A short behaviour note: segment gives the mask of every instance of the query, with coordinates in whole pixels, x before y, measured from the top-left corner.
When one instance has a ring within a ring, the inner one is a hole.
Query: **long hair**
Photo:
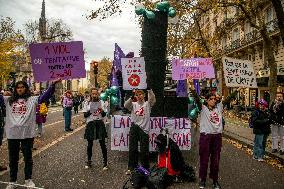
[[[30,97],[31,97],[31,92],[27,83],[28,82],[22,81],[18,81],[17,83],[16,81],[15,87],[14,87],[12,96],[9,99],[9,104],[11,105],[19,99],[22,98],[26,100]],[[17,90],[16,90],[19,84],[22,84],[25,88],[25,93],[23,95],[19,95],[17,92]]]

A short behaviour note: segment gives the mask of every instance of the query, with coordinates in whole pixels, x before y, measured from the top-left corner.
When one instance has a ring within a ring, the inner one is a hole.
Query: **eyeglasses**
[[[216,102],[216,98],[209,98],[209,100],[215,100]]]

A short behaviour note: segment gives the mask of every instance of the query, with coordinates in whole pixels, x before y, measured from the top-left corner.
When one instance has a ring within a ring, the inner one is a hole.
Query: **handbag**
[[[156,166],[155,166],[150,169],[150,176],[149,174],[147,186],[150,189],[163,189],[167,187],[167,177],[168,177],[167,173],[167,169],[166,167],[160,168]]]

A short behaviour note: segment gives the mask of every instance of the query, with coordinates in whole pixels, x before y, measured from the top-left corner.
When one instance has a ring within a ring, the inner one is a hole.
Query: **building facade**
[[[220,28],[226,28],[228,25],[230,29],[225,32],[211,48],[214,48],[213,52],[218,55],[214,59],[215,62],[221,62],[221,58],[224,56],[246,60],[250,60],[253,64],[257,79],[258,88],[255,89],[251,88],[247,88],[240,91],[238,97],[242,105],[253,106],[255,102],[256,98],[260,98],[269,99],[269,87],[268,89],[269,71],[268,64],[265,57],[264,57],[263,42],[261,35],[255,28],[253,28],[247,20],[242,21],[237,21],[236,17],[239,15],[239,9],[232,7],[218,13],[210,13],[200,18],[200,24],[203,31],[207,31],[207,36],[213,36],[216,31]],[[271,37],[273,45],[273,49],[271,49],[271,53],[274,53],[278,70],[277,77],[278,87],[278,91],[284,91],[284,46],[280,36],[280,32],[278,27],[276,15],[272,4],[268,4],[262,8],[262,14],[269,34]],[[230,93],[232,89],[225,86],[224,80],[221,67],[216,74],[219,81],[219,86],[222,90],[223,95],[226,96]],[[282,0],[282,4],[284,5],[284,0]]]

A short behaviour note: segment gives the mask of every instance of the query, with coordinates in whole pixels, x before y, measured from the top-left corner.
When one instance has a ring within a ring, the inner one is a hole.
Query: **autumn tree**
[[[15,22],[9,17],[2,17],[0,21],[0,80],[1,84],[6,80],[10,77],[9,76],[10,72],[15,71],[15,65],[19,59],[21,56],[22,58],[22,53],[23,37],[20,31],[15,29]]]
[[[105,57],[99,61],[98,66],[98,82],[99,86],[104,88],[108,87],[108,74],[110,74],[111,73],[112,63],[110,59],[106,57]]]

